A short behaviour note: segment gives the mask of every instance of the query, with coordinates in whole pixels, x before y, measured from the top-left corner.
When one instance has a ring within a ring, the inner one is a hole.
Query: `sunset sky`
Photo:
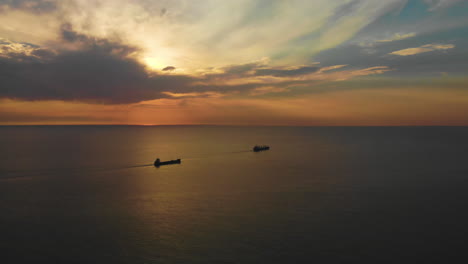
[[[183,124],[260,125],[468,125],[468,0],[458,0],[208,0],[0,0],[0,125],[43,124],[128,124],[151,125]]]

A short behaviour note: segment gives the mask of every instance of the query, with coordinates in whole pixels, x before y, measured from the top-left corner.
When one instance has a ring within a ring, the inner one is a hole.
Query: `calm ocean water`
[[[35,127],[0,127],[0,263],[324,263],[453,263],[461,257],[467,257],[468,211],[468,128],[456,127],[369,128],[357,127],[308,128],[270,127],[201,127],[181,126],[158,127],[108,126],[39,126]],[[163,160],[181,158],[183,164],[156,168],[150,165],[158,157]],[[259,153],[248,151],[256,144],[269,144],[272,150]]]

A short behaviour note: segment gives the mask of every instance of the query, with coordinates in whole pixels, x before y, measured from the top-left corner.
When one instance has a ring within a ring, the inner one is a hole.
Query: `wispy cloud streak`
[[[409,56],[424,53],[440,50],[446,50],[455,48],[455,45],[449,44],[429,44],[414,48],[409,48],[396,51],[389,53],[392,55],[405,56]]]

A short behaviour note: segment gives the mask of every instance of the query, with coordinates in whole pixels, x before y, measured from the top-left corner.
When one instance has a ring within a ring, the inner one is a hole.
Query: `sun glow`
[[[144,64],[149,68],[152,70],[157,71],[161,71],[166,67],[169,65],[163,61],[165,60],[163,60],[158,57],[144,57],[143,60]]]

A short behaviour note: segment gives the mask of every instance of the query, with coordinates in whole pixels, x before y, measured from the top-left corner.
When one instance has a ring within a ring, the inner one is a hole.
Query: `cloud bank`
[[[77,33],[68,25],[63,25],[62,30],[62,39],[74,48],[63,50],[48,50],[30,44],[9,42],[4,40],[0,43],[0,84],[1,82],[0,97],[27,100],[51,100],[85,101],[100,103],[130,103],[162,97],[161,91],[185,86],[194,79],[188,76],[172,75],[160,75],[148,72],[147,68],[134,57],[137,48],[106,39],[101,39]]]
[[[116,41],[93,37],[76,32],[68,23],[61,26],[61,37],[67,49],[52,50],[25,43],[17,43],[5,40],[0,42],[0,80],[0,98],[6,98],[24,100],[53,100],[78,101],[105,104],[126,104],[163,98],[186,97],[209,97],[227,95],[239,92],[258,96],[272,93],[287,92],[291,86],[312,86],[319,82],[347,80],[356,77],[383,73],[389,70],[388,67],[383,66],[349,70],[343,69],[346,65],[336,65],[328,67],[322,67],[318,64],[295,66],[270,66],[267,61],[259,61],[245,64],[233,65],[213,69],[203,74],[193,75],[172,73],[176,67],[168,66],[160,72],[153,72],[136,58],[139,49]]]

